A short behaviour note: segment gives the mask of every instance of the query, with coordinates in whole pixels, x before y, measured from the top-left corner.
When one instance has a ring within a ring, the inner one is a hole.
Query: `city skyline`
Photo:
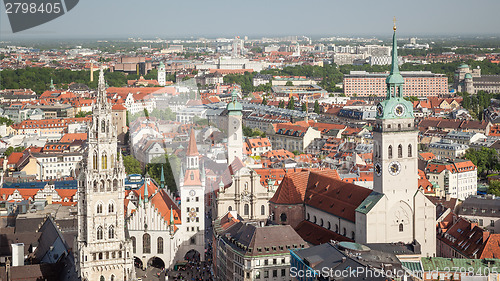
[[[201,1],[169,3],[164,1],[152,1],[144,8],[137,7],[138,3],[128,0],[122,1],[120,6],[111,1],[101,2],[90,0],[80,2],[75,8],[53,21],[25,31],[13,34],[3,8],[2,13],[0,34],[2,40],[40,38],[74,39],[81,38],[107,38],[152,37],[168,38],[198,36],[215,37],[247,36],[251,37],[296,35],[315,36],[384,36],[388,26],[392,25],[393,16],[397,17],[400,36],[428,36],[447,35],[451,36],[498,35],[497,27],[500,26],[500,20],[494,12],[500,10],[500,2],[492,0],[483,1],[482,6],[489,9],[469,9],[469,3],[463,0],[435,2],[427,0],[421,1],[416,5],[405,5],[388,0],[378,1],[359,1],[355,3],[343,3],[327,2],[316,0],[309,3],[306,9],[296,1],[274,1],[270,3],[259,1],[254,1],[250,3],[222,1],[218,3]]]

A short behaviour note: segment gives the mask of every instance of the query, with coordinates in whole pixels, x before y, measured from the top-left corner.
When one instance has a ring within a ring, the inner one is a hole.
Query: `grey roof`
[[[465,199],[457,210],[457,214],[463,216],[463,215],[483,217],[500,217],[500,197],[490,196],[472,196]]]

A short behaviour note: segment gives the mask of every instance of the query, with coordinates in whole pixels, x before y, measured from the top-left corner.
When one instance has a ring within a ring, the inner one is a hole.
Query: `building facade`
[[[86,156],[82,162],[78,172],[78,231],[75,248],[75,260],[79,276],[83,280],[134,280],[135,274],[132,259],[132,245],[125,232],[124,193],[125,170],[120,153],[117,156],[117,128],[112,124],[111,106],[107,99],[103,72],[102,68],[99,77],[97,102],[93,109],[92,123],[88,133],[88,145]]]

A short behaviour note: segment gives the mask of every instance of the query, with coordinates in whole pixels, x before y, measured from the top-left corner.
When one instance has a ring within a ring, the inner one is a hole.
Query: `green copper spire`
[[[161,187],[163,190],[165,186],[164,182],[165,183],[164,173],[163,164],[161,167],[161,177],[160,181],[161,183]]]
[[[393,36],[392,53],[392,61],[391,70],[389,75],[386,80],[387,88],[387,97],[403,97],[402,88],[403,83],[404,85],[404,80],[399,70],[398,61],[397,47],[396,30],[395,19],[394,24],[393,30],[394,30]]]
[[[237,100],[238,96],[236,89],[234,89],[232,93],[232,98],[231,102],[228,103],[227,108],[229,115],[241,115],[242,107],[241,103]]]
[[[51,91],[55,90],[55,87],[53,83],[53,79],[51,78],[50,86],[50,90],[53,90]]]

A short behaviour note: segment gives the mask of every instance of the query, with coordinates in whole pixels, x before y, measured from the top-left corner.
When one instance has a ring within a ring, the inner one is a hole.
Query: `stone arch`
[[[156,256],[154,256],[148,260],[148,266],[151,266],[156,268],[161,269],[165,268],[165,262],[160,258]]]
[[[403,223],[400,223],[399,226],[399,232],[403,232],[404,231],[404,227]]]
[[[185,254],[184,259],[188,261],[200,261],[200,253],[196,250],[195,249],[191,249]]]
[[[232,211],[232,206],[228,206],[228,211]]]
[[[280,221],[282,222],[286,222],[287,221],[287,217],[286,213],[281,213],[280,217]]]

